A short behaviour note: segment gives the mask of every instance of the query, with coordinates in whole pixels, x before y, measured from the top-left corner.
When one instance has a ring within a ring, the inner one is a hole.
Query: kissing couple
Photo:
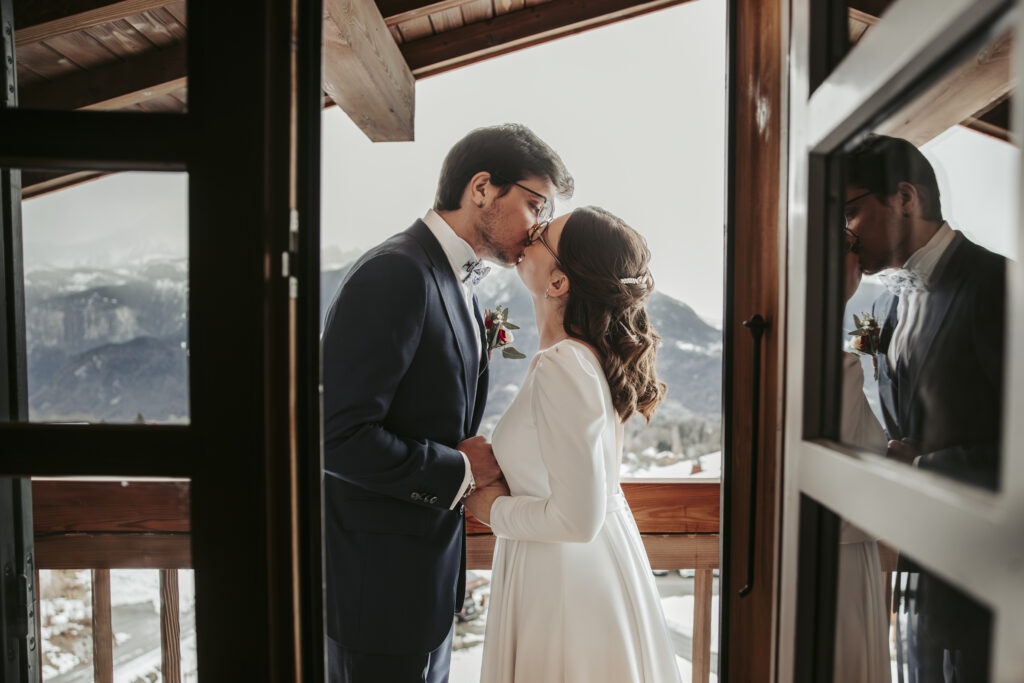
[[[642,236],[610,212],[590,206],[553,218],[554,197],[570,198],[575,182],[556,153],[524,125],[508,124],[473,130],[449,151],[441,170],[434,206],[421,220],[368,251],[353,265],[332,302],[322,336],[327,642],[330,683],[441,683],[448,680],[455,613],[461,609],[465,591],[465,509],[490,526],[497,537],[480,683],[670,683],[680,678],[644,545],[619,484],[624,422],[637,414],[649,420],[667,390],[654,371],[658,339],[645,308],[654,284],[649,269],[650,253]],[[491,443],[477,433],[486,403],[489,358],[485,324],[474,288],[486,271],[481,259],[516,268],[532,299],[541,344],[520,390],[494,430]]]

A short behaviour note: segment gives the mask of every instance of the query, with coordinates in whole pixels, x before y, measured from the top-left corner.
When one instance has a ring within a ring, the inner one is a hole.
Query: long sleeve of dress
[[[514,496],[497,498],[491,510],[491,525],[495,535],[518,540],[557,542],[590,542],[603,526],[607,502],[606,479],[602,442],[607,418],[601,372],[583,351],[572,344],[562,343],[544,351],[537,361],[532,384],[531,408],[542,460],[549,478],[550,495],[545,498],[533,496]]]

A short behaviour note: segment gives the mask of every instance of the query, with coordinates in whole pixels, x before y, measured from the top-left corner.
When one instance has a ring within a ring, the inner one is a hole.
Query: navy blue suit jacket
[[[886,431],[890,439],[910,439],[921,453],[920,468],[940,471],[956,479],[996,489],[1001,428],[1005,313],[1005,258],[976,245],[957,232],[938,265],[929,286],[928,308],[908,364],[901,359],[891,368],[886,356],[897,320],[897,296],[887,293],[874,302],[873,315],[880,320],[879,393]]]
[[[482,326],[473,322],[454,273],[439,243],[422,220],[367,252],[348,272],[327,314],[322,340],[323,365],[325,537],[328,635],[348,649],[385,654],[423,654],[436,648],[446,637],[464,598],[465,541],[463,505],[448,510],[462,483],[465,471],[463,456],[454,447],[476,433],[482,416],[487,388],[487,355],[478,353],[474,335],[479,335],[483,349]]]

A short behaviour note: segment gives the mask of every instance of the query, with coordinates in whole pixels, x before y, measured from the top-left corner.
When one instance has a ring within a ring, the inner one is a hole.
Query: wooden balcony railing
[[[163,681],[180,683],[180,632],[176,570],[191,568],[189,484],[182,481],[159,482],[79,481],[37,480],[32,483],[37,569],[91,569],[93,578],[93,627],[95,680],[99,683],[113,682],[113,637],[110,621],[110,568],[160,569],[161,636]],[[718,482],[624,483],[622,488],[635,517],[653,569],[690,569],[695,570],[692,651],[693,681],[707,683],[711,668],[711,623],[713,572],[719,565],[719,483]],[[490,569],[495,539],[487,526],[467,516],[467,560],[469,569]]]

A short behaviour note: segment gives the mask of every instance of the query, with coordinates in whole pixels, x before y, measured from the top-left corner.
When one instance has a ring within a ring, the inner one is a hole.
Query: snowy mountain
[[[668,398],[659,411],[662,416],[676,420],[692,416],[718,421],[721,409],[721,331],[707,324],[686,304],[657,291],[652,294],[648,308],[653,327],[663,337],[658,356],[658,376],[669,385]],[[510,310],[509,320],[523,328],[516,332],[513,346],[529,357],[537,352],[538,342],[529,294],[513,270],[494,267],[478,287],[477,295],[482,307],[489,308],[500,305]],[[485,422],[492,421],[502,414],[512,400],[528,368],[528,361],[507,360],[496,356],[491,364],[490,385]],[[323,271],[321,279],[321,304],[322,320],[351,263],[342,268]]]
[[[40,268],[26,274],[26,308],[30,409],[33,420],[133,421],[140,412],[147,421],[177,422],[188,418],[188,367],[187,260],[161,259],[115,269],[81,268]],[[652,323],[663,339],[658,358],[659,377],[669,385],[669,395],[659,412],[659,419],[678,423],[685,420],[718,421],[721,407],[721,332],[703,321],[688,305],[656,291],[648,304]],[[494,268],[477,290],[482,307],[507,306],[512,320],[521,326],[513,346],[531,357],[538,345],[529,296],[513,270]],[[529,362],[496,358],[492,363],[485,432],[506,409],[524,377]],[[351,263],[321,272],[321,312],[325,313]]]

